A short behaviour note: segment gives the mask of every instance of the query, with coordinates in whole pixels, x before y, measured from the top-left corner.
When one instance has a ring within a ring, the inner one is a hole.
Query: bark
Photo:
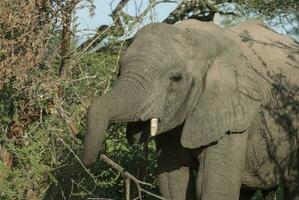
[[[62,27],[61,38],[62,36],[61,43],[61,58],[62,58],[59,69],[59,75],[64,75],[67,67],[69,63],[70,57],[70,53],[71,45],[70,47],[71,41],[71,37],[72,33],[71,29],[72,15],[74,11],[76,4],[77,6],[78,1],[74,0],[69,0],[71,1],[67,1],[64,5],[63,3],[58,3],[58,4],[61,8],[62,23]]]

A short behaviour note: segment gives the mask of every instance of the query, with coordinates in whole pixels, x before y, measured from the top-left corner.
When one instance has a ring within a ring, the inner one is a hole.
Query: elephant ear
[[[227,133],[242,133],[247,129],[254,118],[260,104],[260,96],[257,89],[257,80],[254,73],[250,69],[245,58],[237,52],[235,56],[229,55],[225,55],[215,59],[213,63],[209,67],[201,83],[196,84],[203,84],[201,93],[192,111],[186,117],[183,129],[181,140],[182,145],[187,148],[195,148],[207,145],[220,139]],[[237,55],[239,59],[234,59]]]

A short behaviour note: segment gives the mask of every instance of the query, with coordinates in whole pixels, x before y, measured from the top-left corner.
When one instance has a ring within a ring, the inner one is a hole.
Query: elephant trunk
[[[98,154],[102,147],[102,144],[106,137],[106,134],[109,121],[135,121],[137,116],[137,108],[139,104],[138,97],[132,94],[133,92],[125,87],[118,84],[112,90],[101,96],[96,98],[91,104],[88,109],[87,118],[87,133],[85,136],[82,155],[81,158],[82,163],[86,166],[92,165],[96,161]]]

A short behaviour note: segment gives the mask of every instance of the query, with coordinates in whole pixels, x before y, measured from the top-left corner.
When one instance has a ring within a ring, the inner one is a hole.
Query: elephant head
[[[248,82],[256,83],[255,77],[249,76],[247,60],[234,42],[222,33],[222,29],[213,27],[213,31],[205,30],[196,30],[158,23],[154,23],[144,27],[136,34],[132,43],[120,59],[120,73],[118,81],[112,90],[94,100],[88,109],[87,130],[83,149],[82,162],[86,165],[92,164],[96,159],[102,143],[105,138],[108,123],[112,121],[121,122],[129,122],[127,132],[136,133],[151,129],[153,135],[160,134],[183,124],[181,142],[184,147],[194,148],[209,144],[220,139],[226,132],[240,132],[244,131],[252,118],[260,96],[247,86]],[[151,128],[146,128],[148,122],[152,122]],[[257,103],[247,103],[252,101]]]

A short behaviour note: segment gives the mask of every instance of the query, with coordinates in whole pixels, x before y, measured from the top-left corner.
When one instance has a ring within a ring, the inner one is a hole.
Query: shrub
[[[0,199],[80,199],[90,197],[103,197],[117,199],[123,199],[124,195],[123,179],[118,174],[102,162],[97,162],[92,171],[87,173],[80,164],[78,158],[82,145],[82,137],[85,131],[85,121],[86,109],[92,99],[106,91],[114,82],[118,64],[117,55],[106,53],[90,53],[78,59],[70,74],[60,79],[54,72],[54,68],[35,71],[36,84],[27,90],[19,91],[15,89],[13,83],[3,88],[0,103],[1,113],[1,135],[0,142],[2,149],[6,149],[8,153],[13,158],[10,166],[0,161]],[[129,146],[125,137],[123,124],[113,124],[109,130],[109,136],[106,142],[105,153],[111,158],[133,174],[137,163],[144,159],[142,146],[137,145],[133,147]],[[155,169],[154,145],[151,141],[150,148],[148,172],[146,180],[156,186]],[[28,119],[22,114],[32,114]],[[151,189],[157,193],[157,187]]]

